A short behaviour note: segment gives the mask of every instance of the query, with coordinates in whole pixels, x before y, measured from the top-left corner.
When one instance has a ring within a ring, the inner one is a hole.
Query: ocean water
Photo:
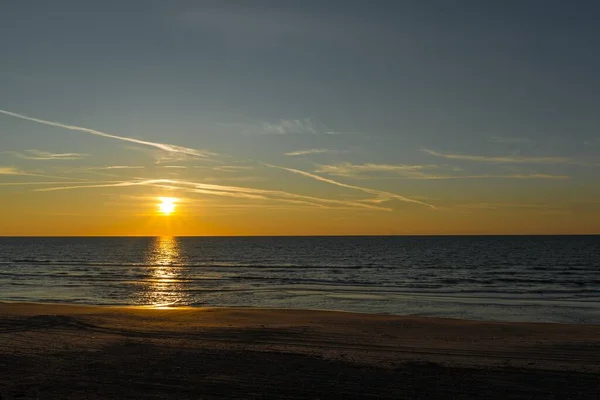
[[[189,306],[234,306],[339,310],[356,312],[449,317],[462,319],[600,324],[600,236],[533,236],[391,237],[229,237],[75,238],[0,238],[0,301],[50,302],[103,305],[137,305],[166,307]]]

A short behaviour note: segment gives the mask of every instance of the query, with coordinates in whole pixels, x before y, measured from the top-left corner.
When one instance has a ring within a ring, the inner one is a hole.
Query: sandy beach
[[[600,399],[600,326],[578,325],[476,322],[472,321],[318,311],[215,308],[181,308],[169,309],[97,307],[38,304],[0,303],[0,399],[207,398],[439,398]]]

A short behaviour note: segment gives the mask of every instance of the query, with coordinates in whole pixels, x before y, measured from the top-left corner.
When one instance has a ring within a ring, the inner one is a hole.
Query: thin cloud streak
[[[383,164],[374,164],[370,163],[364,164],[354,164],[347,162],[331,165],[320,165],[316,172],[344,176],[355,176],[362,173],[384,172],[387,173],[413,173],[428,169],[434,169],[439,167],[436,165],[425,165]]]
[[[471,155],[449,154],[441,153],[427,149],[421,150],[433,156],[454,160],[459,160],[497,164],[576,164],[582,164],[565,157],[548,157],[514,156],[489,156]]]
[[[320,165],[316,172],[358,179],[400,179],[423,180],[478,179],[569,179],[570,177],[566,175],[557,175],[537,173],[523,174],[499,175],[486,174],[476,175],[438,175],[425,172],[426,170],[435,169],[440,169],[441,167],[437,165],[400,165],[378,164],[364,164],[360,165],[348,163],[343,163],[334,165]],[[394,174],[394,176],[375,176],[371,175],[367,176],[368,173],[379,173]]]
[[[253,170],[255,166],[247,166],[229,165],[225,165],[223,166],[212,167],[200,166],[196,166],[193,168],[200,168],[209,169],[213,171],[226,172],[231,173],[248,170]]]
[[[351,185],[332,180],[324,177],[296,169],[283,167],[269,164],[262,164],[269,167],[281,169],[290,172],[301,175],[320,181],[341,187],[357,190],[375,195],[387,199],[396,199],[405,202],[418,204],[435,209],[436,207],[430,204],[389,192],[372,189],[359,186]]]
[[[366,135],[366,133],[365,132],[361,132],[343,131],[323,131],[325,132],[321,132],[325,135],[333,135],[331,136],[340,135]]]
[[[281,201],[292,203],[310,204],[317,207],[323,207],[323,204],[328,204],[355,208],[359,208],[383,211],[391,211],[391,209],[352,201],[336,200],[296,194],[283,191],[251,188],[210,184],[178,180],[162,179],[156,179],[152,180],[116,181],[98,183],[90,185],[62,186],[57,187],[34,189],[34,191],[41,192],[47,192],[65,190],[117,187],[146,186],[152,186],[177,190],[183,190],[189,193],[196,193],[220,196],[259,200]]]
[[[307,118],[302,120],[290,120],[282,119],[277,123],[264,123],[262,126],[262,130],[267,133],[274,134],[282,135],[297,134],[310,134],[314,135],[318,134],[318,131],[311,120]]]
[[[267,122],[247,124],[239,123],[226,123],[221,125],[238,126],[242,128],[241,134],[267,134],[283,136],[288,135],[334,135],[357,134],[362,135],[365,133],[359,132],[351,132],[337,131],[330,129],[322,123],[316,123],[308,117],[303,119],[281,119],[276,122]]]
[[[120,165],[116,165],[114,166],[94,167],[86,168],[89,170],[110,170],[129,169],[143,169],[146,167],[142,166],[128,166]]]
[[[249,188],[243,188],[232,186],[227,186],[211,184],[196,184],[197,188],[212,190],[239,191],[253,195],[258,194],[262,195],[269,194],[282,197],[289,199],[296,199],[321,202],[326,203],[373,209],[389,211],[391,209],[380,207],[373,207],[369,206],[365,207],[365,205],[359,202],[346,201],[309,196],[295,194],[283,191],[275,190],[269,190]]]
[[[26,153],[14,152],[7,152],[21,158],[31,160],[80,160],[90,155],[89,154],[79,153],[54,153],[32,149],[24,151]]]
[[[47,178],[65,180],[73,179],[77,180],[77,178],[56,176],[26,172],[14,167],[0,167],[0,176],[4,175],[5,176],[30,176]],[[80,179],[80,181],[87,181],[84,179]]]
[[[322,149],[312,149],[302,150],[284,153],[284,155],[291,156],[298,156],[314,154],[335,153],[337,153],[337,150],[324,149],[320,148]]]
[[[74,185],[81,184],[87,184],[87,182],[85,181],[46,181],[42,182],[0,182],[0,186],[21,186],[54,185],[61,185],[70,184]]]
[[[501,175],[466,175],[446,176],[426,175],[418,177],[402,177],[406,179],[427,180],[441,180],[464,179],[544,179],[559,180],[570,179],[570,176],[566,175],[562,175],[540,174],[537,173],[533,174],[523,174]]]
[[[505,144],[525,144],[530,143],[533,141],[531,139],[524,137],[509,137],[493,136],[488,140],[494,143]]]
[[[0,109],[0,113],[9,116],[41,124],[65,129],[69,130],[82,132],[93,135],[102,137],[124,141],[156,148],[170,153],[174,153],[197,157],[204,158],[217,155],[216,154],[208,151],[189,148],[181,146],[163,143],[147,141],[143,140],[120,136],[88,128],[60,123],[27,116],[26,115]]]
[[[78,189],[99,188],[118,187],[139,186],[148,185],[152,182],[161,180],[148,180],[146,181],[109,181],[99,182],[89,185],[91,184],[82,183],[84,184],[73,186],[64,186],[48,188],[37,189],[33,189],[33,191],[40,192],[46,192],[68,190]]]
[[[12,167],[0,167],[0,175],[30,175],[26,173],[16,168]]]
[[[456,208],[465,208],[478,209],[493,210],[506,208],[521,209],[530,209],[551,210],[562,209],[563,207],[558,206],[554,206],[546,204],[530,204],[508,203],[477,203],[473,204],[466,204],[453,206]]]

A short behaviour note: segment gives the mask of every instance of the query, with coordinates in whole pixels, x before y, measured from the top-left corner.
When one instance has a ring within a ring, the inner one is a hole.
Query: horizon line
[[[461,234],[345,234],[301,234],[293,235],[289,234],[273,235],[0,235],[0,239],[11,238],[153,238],[164,237],[187,238],[260,238],[286,237],[290,238],[305,237],[315,237],[313,238],[334,237],[340,238],[349,237],[425,237],[479,237],[483,236],[496,237],[529,236],[600,236],[600,233],[500,233],[496,234],[492,233],[485,233],[481,234],[475,233],[465,233]]]

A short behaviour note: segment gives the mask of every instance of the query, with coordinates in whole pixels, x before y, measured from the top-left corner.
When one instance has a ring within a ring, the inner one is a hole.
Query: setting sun
[[[169,215],[173,213],[176,207],[176,203],[177,199],[168,197],[161,197],[159,198],[160,202],[158,206],[160,213],[164,214],[165,215]]]

